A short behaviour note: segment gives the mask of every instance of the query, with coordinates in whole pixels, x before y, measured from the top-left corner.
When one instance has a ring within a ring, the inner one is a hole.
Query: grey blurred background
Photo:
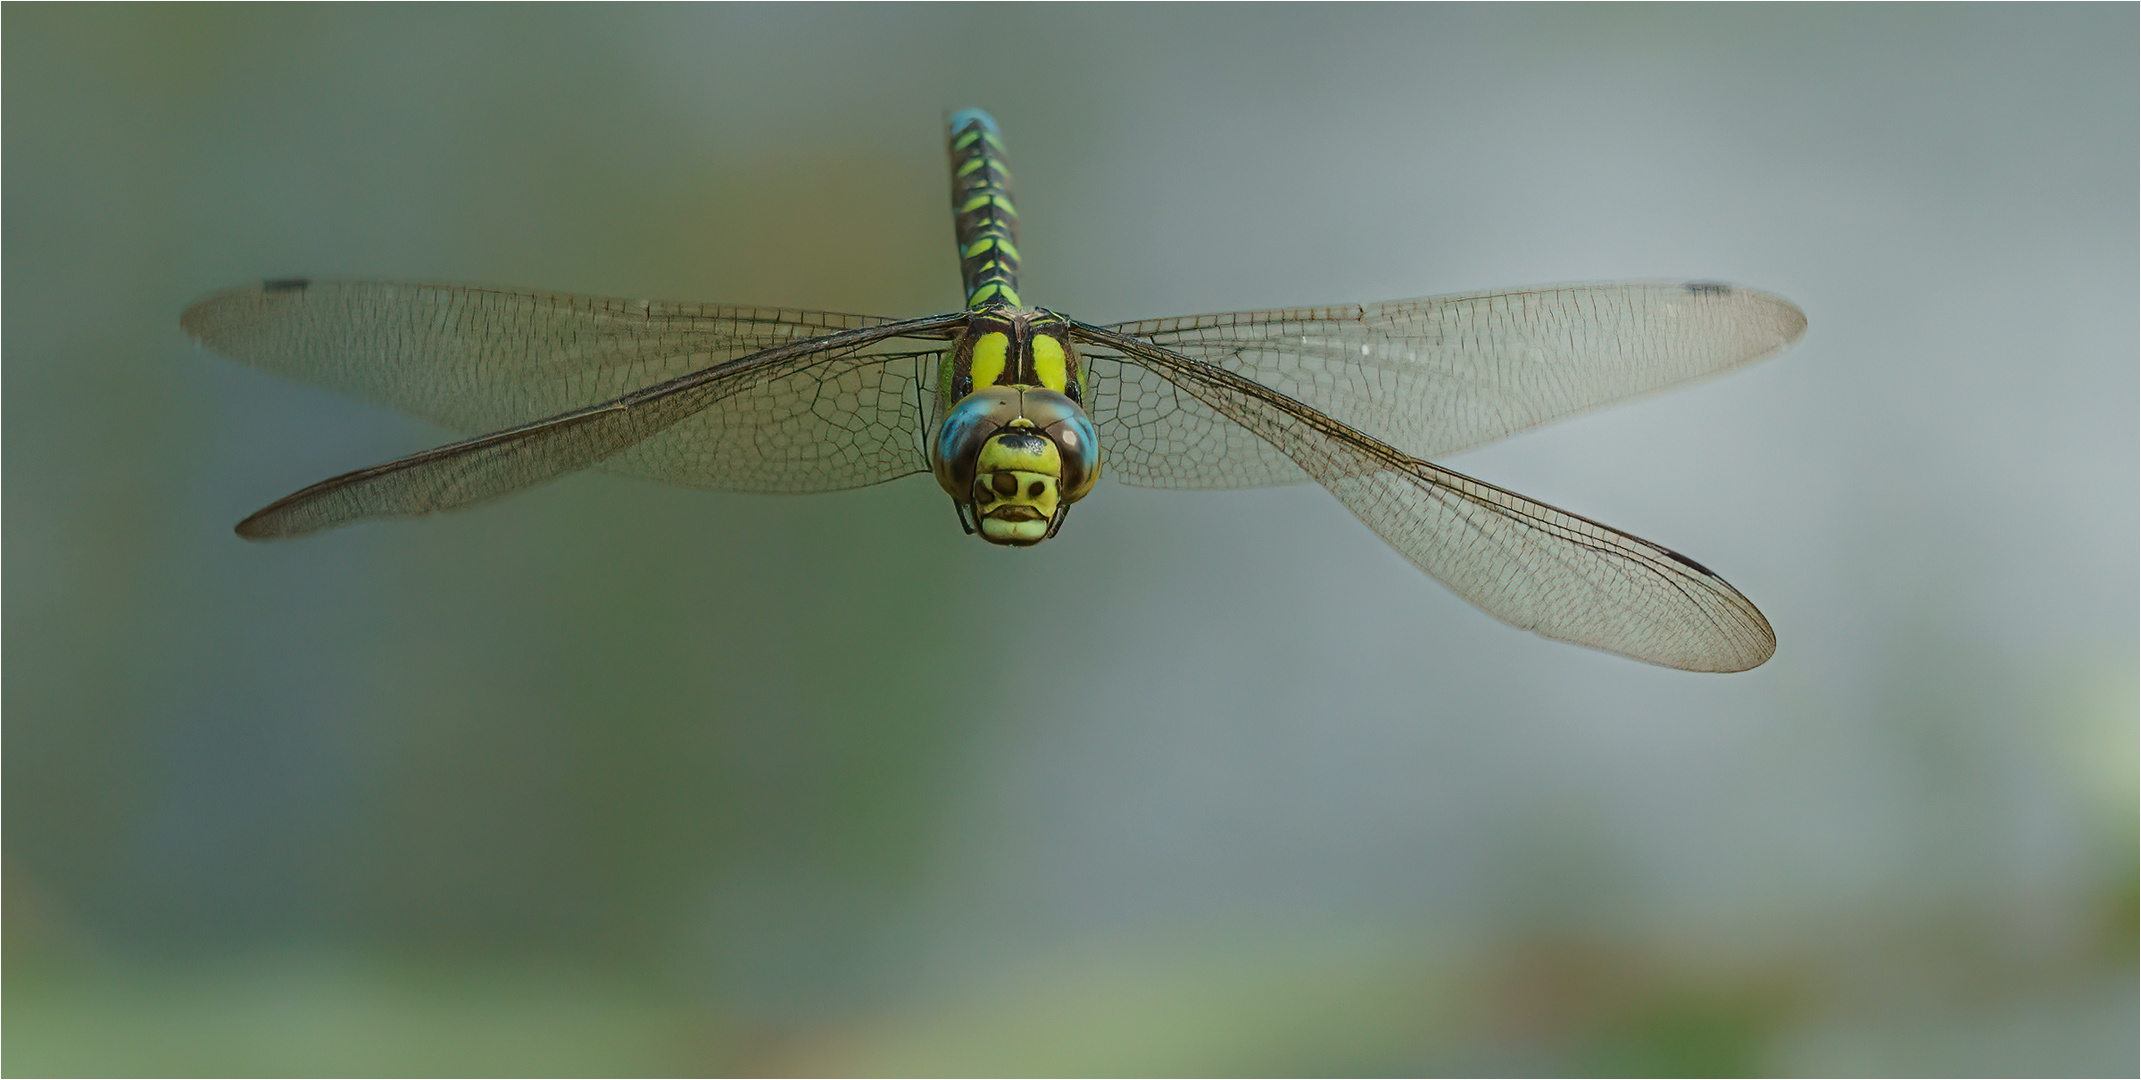
[[[24,1074],[1061,1073],[2133,1073],[2136,1068],[2136,9],[2094,8],[7,7],[4,35],[6,1070]],[[178,311],[219,286],[296,275],[431,280],[910,315],[958,305],[940,124],[965,104],[995,111],[1016,166],[1028,299],[1092,321],[1600,278],[1726,278],[1783,293],[1810,314],[1804,343],[1748,371],[1529,434],[1453,461],[1462,470],[1666,543],[1717,568],[1769,613],[1781,649],[1749,675],[1689,676],[1534,638],[1478,614],[1409,566],[1315,487],[1174,495],[1105,484],[1043,549],[1003,552],[964,537],[928,479],[809,499],[713,495],[588,474],[464,514],[252,546],[229,532],[238,517],[306,483],[444,441],[446,432],[228,363],[184,340]],[[1015,647],[970,598],[1011,593],[1046,637]]]

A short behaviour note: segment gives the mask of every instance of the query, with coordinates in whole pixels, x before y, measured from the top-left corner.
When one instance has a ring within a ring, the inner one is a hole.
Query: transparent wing
[[[1127,367],[1173,387],[1170,393],[1147,395],[1183,415],[1209,416],[1258,439],[1286,458],[1299,473],[1315,479],[1401,553],[1462,597],[1499,619],[1546,636],[1680,669],[1737,672],[1760,664],[1774,652],[1774,633],[1755,606],[1713,572],[1658,545],[1428,463],[1240,375],[1101,328],[1078,324],[1079,340],[1116,351]],[[1198,474],[1223,479],[1238,437],[1228,436],[1213,449],[1176,441],[1165,446]],[[1166,475],[1157,453],[1140,466]]]
[[[1778,352],[1802,336],[1806,318],[1796,306],[1769,293],[1717,283],[1622,282],[1494,291],[1371,304],[1193,316],[1117,324],[1110,329],[1253,380],[1419,458],[1438,458],[1571,414],[1723,371]],[[1250,453],[1241,459],[1184,461],[1174,455],[1145,452],[1145,445],[1184,428],[1214,428],[1215,416],[1132,376],[1132,382],[1095,404],[1104,445],[1129,466],[1112,473],[1127,482],[1158,487],[1233,487],[1300,480],[1303,472],[1283,455]]]
[[[488,431],[601,402],[776,345],[894,321],[882,318],[803,311],[629,300],[430,284],[291,280],[229,289],[204,298],[183,312],[180,324],[189,334],[222,354],[278,374],[471,432]]]
[[[569,472],[598,465],[686,484],[734,490],[801,492],[860,486],[923,470],[925,386],[939,348],[882,351],[885,343],[906,338],[941,338],[964,323],[963,312],[851,330],[781,345],[636,391],[611,401],[470,439],[324,481],[278,501],[239,524],[239,534],[255,539],[297,536],[374,516],[427,514],[496,498]]]
[[[1104,476],[1132,485],[1163,488],[1228,489],[1304,481],[1311,478],[1288,454],[1156,369],[1118,352],[1094,349],[1099,341],[1081,341],[1084,362],[1092,369],[1090,413],[1100,436]]]
[[[505,429],[606,402],[772,348],[894,325],[887,319],[814,312],[667,303],[431,285],[348,282],[282,282],[222,291],[190,307],[181,326],[209,347],[247,363],[467,431]],[[741,372],[687,414],[667,419],[587,463],[668,482],[723,490],[805,492],[863,486],[921,470],[919,401],[942,347],[899,336],[879,335],[816,350],[807,364],[777,363]],[[665,416],[667,405],[635,414],[648,424]]]

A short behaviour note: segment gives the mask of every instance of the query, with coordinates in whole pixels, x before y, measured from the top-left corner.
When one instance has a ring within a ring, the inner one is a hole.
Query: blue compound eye
[[[1046,426],[1043,431],[1060,449],[1063,465],[1061,481],[1062,497],[1067,502],[1075,502],[1091,491],[1100,476],[1102,462],[1097,432],[1092,421],[1081,409]]]
[[[976,463],[982,449],[990,438],[1019,418],[1019,391],[1010,387],[990,387],[968,395],[957,403],[946,416],[931,447],[932,471],[942,488],[956,500],[966,503],[971,497],[976,475]]]

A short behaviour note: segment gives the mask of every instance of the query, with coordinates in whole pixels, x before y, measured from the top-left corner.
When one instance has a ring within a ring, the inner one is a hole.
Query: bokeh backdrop
[[[809,7],[9,7],[4,11],[5,1067],[12,1074],[2134,1073],[2136,1068],[2137,84],[2135,8]],[[1541,640],[1489,620],[1420,575],[1316,487],[1183,495],[1104,484],[1046,547],[1004,552],[965,538],[929,479],[809,499],[708,494],[589,474],[462,514],[253,546],[229,526],[297,486],[441,442],[449,433],[238,366],[185,340],[179,310],[216,287],[282,275],[431,280],[907,315],[957,306],[941,122],[966,104],[997,114],[1016,166],[1028,298],[1092,321],[1606,278],[1717,278],[1778,291],[1809,312],[1804,343],[1750,370],[1532,433],[1453,461],[1459,469],[1663,542],[1714,566],[1766,609],[1782,642],[1774,661],[1744,676],[1685,675]],[[977,593],[1020,598],[978,617]]]

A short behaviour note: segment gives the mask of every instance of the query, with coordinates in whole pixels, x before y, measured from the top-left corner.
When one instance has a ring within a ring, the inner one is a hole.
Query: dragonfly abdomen
[[[1016,289],[1019,258],[1016,243],[1016,214],[1009,189],[1010,178],[1000,135],[993,117],[979,109],[965,109],[953,114],[949,122],[949,146],[953,176],[953,208],[963,284],[969,310],[1001,304],[1022,306]]]

